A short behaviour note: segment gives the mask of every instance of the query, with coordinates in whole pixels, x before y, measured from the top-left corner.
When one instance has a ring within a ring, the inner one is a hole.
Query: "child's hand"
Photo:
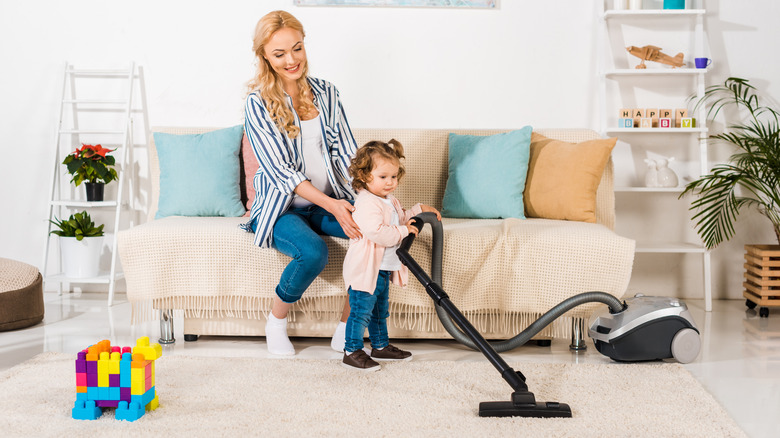
[[[440,212],[436,209],[427,205],[423,204],[421,204],[422,213],[423,212],[431,212],[436,214],[438,220],[441,221],[441,216]]]
[[[413,234],[416,236],[418,235],[419,231],[420,230],[416,227],[412,225],[414,223],[414,219],[411,219],[405,224],[409,232],[409,234]]]

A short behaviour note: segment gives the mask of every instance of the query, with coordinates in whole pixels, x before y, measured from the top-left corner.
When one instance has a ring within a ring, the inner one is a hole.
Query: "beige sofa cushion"
[[[596,223],[596,195],[603,173],[617,140],[616,138],[588,140],[577,144],[551,139],[534,132],[531,138],[531,151],[524,200],[527,217],[579,221]]]

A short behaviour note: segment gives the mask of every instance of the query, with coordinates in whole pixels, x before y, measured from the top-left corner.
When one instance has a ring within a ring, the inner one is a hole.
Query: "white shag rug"
[[[535,437],[745,437],[734,421],[693,376],[678,364],[561,364],[509,363],[526,376],[529,389],[541,401],[557,401],[571,405],[572,419],[480,418],[477,413],[480,401],[508,401],[512,390],[488,362],[421,361],[385,363],[379,373],[362,374],[342,368],[337,360],[268,359],[164,356],[156,362],[156,378],[160,407],[134,422],[117,421],[110,407],[98,421],[72,420],[71,411],[75,397],[75,355],[45,353],[0,374],[0,433],[3,437],[94,436],[199,436],[336,437],[358,436]]]

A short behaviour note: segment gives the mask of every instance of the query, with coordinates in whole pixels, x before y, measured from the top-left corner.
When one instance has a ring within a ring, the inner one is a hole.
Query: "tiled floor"
[[[747,310],[742,301],[715,301],[712,312],[703,312],[703,301],[689,300],[688,305],[702,333],[702,352],[697,360],[685,366],[715,397],[751,437],[779,437],[780,431],[780,310],[771,311],[769,318],[759,318],[755,311]],[[114,306],[106,308],[105,294],[87,293],[58,296],[54,293],[45,293],[46,315],[44,323],[30,328],[0,333],[0,372],[43,352],[50,351],[74,353],[101,339],[108,339],[119,345],[134,345],[136,337],[147,336],[156,340],[159,336],[159,325],[156,321],[130,326],[130,307],[123,295],[119,295]],[[165,348],[165,354],[267,357],[264,338],[203,337],[196,342],[183,342],[181,318],[175,318],[174,331],[178,342]],[[598,363],[610,362],[607,358],[599,354],[592,345],[583,353],[570,353],[567,340],[555,340],[550,348],[529,345],[502,354],[507,361]],[[482,354],[466,349],[453,341],[412,341],[394,343],[415,353],[415,360],[484,360]],[[329,339],[292,339],[298,351],[297,358],[339,360],[340,354],[330,350]]]

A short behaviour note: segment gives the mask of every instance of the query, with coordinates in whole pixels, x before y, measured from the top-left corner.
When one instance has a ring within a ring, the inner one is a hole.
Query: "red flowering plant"
[[[104,147],[99,144],[95,145],[90,145],[82,144],[81,148],[76,149],[73,153],[68,155],[62,163],[67,166],[68,171],[72,176],[71,182],[78,186],[85,181],[89,183],[108,183],[118,178],[116,170],[112,168],[115,164],[115,157],[106,154],[115,151]]]

